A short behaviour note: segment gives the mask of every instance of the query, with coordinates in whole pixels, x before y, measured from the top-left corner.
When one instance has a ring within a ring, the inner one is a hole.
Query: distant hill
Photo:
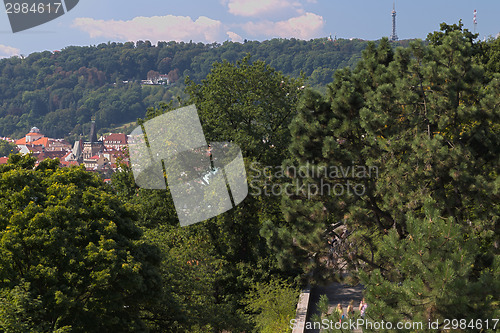
[[[356,39],[351,40],[341,39],[333,41],[323,38],[306,41],[295,39],[274,39],[262,42],[248,41],[241,43],[230,42],[206,44],[201,43],[163,42],[153,45],[148,41],[100,44],[96,46],[71,46],[59,51],[48,51],[33,53],[24,58],[14,57],[0,60],[0,136],[20,137],[33,126],[37,126],[48,136],[73,140],[86,133],[92,115],[96,116],[96,121],[102,132],[144,116],[145,110],[161,101],[167,101],[183,94],[184,78],[188,75],[195,81],[201,81],[209,72],[213,63],[225,60],[232,62],[242,59],[248,53],[252,55],[252,60],[260,59],[287,75],[296,77],[304,73],[310,86],[321,87],[330,82],[336,69],[355,65],[368,42]],[[140,81],[159,74],[168,74],[170,85],[142,85]],[[395,45],[408,44],[402,41]]]

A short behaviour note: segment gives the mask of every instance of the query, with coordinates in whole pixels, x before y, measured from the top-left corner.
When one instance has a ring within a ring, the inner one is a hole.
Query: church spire
[[[90,143],[94,143],[97,142],[97,135],[95,125],[95,117],[92,117],[91,120],[91,127],[90,131],[89,140]]]

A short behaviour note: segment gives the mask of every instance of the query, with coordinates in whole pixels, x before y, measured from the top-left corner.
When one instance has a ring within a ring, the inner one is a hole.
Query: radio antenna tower
[[[477,13],[476,9],[474,9],[473,16],[473,30],[474,34],[476,34],[477,26]]]
[[[397,41],[398,39],[398,37],[396,33],[396,15],[395,6],[395,2],[393,2],[393,9],[391,13],[392,19],[392,34],[389,39],[392,41]]]

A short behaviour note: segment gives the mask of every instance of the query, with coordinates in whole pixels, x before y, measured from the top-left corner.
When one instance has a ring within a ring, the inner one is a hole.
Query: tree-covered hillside
[[[335,69],[354,65],[361,55],[361,51],[366,47],[366,42],[358,40],[338,40],[318,39],[307,41],[292,39],[275,39],[263,42],[251,41],[243,43],[226,42],[222,44],[163,42],[153,45],[148,41],[100,44],[96,46],[71,46],[59,51],[48,51],[33,53],[26,57],[14,57],[0,60],[0,136],[22,137],[32,126],[38,126],[46,136],[75,139],[86,132],[91,115],[96,115],[96,121],[101,129],[132,121],[144,116],[145,110],[161,101],[168,101],[183,94],[184,80],[188,75],[194,82],[200,82],[209,72],[214,62],[225,60],[233,63],[251,53],[251,61],[262,60],[284,74],[299,77],[303,72],[311,86],[321,86],[331,82]],[[168,75],[172,84],[165,86],[141,86],[140,81],[155,72]]]
[[[367,45],[355,67],[338,70],[323,94],[305,87],[303,79],[290,77],[251,57],[214,64],[203,80],[191,75],[179,105],[195,104],[207,141],[229,141],[241,147],[250,194],[233,209],[202,222],[181,228],[171,191],[139,188],[130,167],[123,163],[108,185],[81,167],[60,168],[57,161],[45,160],[36,166],[33,156],[11,155],[7,164],[0,165],[0,332],[149,332],[154,333],[289,332],[300,287],[341,280],[364,284],[365,318],[372,323],[391,323],[393,328],[363,328],[363,332],[498,332],[500,275],[500,39],[482,42],[460,25],[441,25],[441,31],[429,34],[428,43],[414,42],[400,49],[386,39]],[[93,48],[72,48],[36,59],[3,59],[2,68],[17,72],[9,82],[36,86],[37,94],[27,89],[17,98],[15,86],[2,83],[2,93],[8,89],[13,96],[2,103],[20,98],[18,114],[6,116],[29,124],[31,118],[76,123],[95,113],[99,118],[123,122],[138,115],[126,114],[125,107],[138,111],[140,124],[178,107],[168,102],[146,111],[138,108],[163,99],[171,87],[121,83],[123,74],[102,68],[62,68],[41,76],[35,75],[36,61],[54,62],[64,53]],[[395,329],[397,323],[439,323],[438,328]],[[33,108],[47,113],[22,113],[22,97]],[[141,43],[128,54],[154,48]],[[70,61],[67,55],[63,64],[82,61],[76,55]],[[172,158],[163,160],[164,165],[176,162]],[[309,46],[321,41],[299,42]],[[19,75],[22,69],[33,75]]]

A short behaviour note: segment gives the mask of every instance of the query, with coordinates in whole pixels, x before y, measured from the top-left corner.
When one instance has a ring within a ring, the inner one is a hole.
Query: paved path
[[[317,286],[312,289],[310,300],[308,322],[310,319],[311,315],[317,313],[316,305],[321,295],[326,294],[329,300],[329,312],[331,313],[339,302],[345,310],[352,299],[354,302],[354,309],[357,311],[359,304],[362,299],[362,294],[363,286],[361,285],[353,287],[346,284],[336,283],[332,283],[326,286]],[[319,333],[319,330],[305,330],[306,333]],[[360,330],[355,332],[362,332]]]

